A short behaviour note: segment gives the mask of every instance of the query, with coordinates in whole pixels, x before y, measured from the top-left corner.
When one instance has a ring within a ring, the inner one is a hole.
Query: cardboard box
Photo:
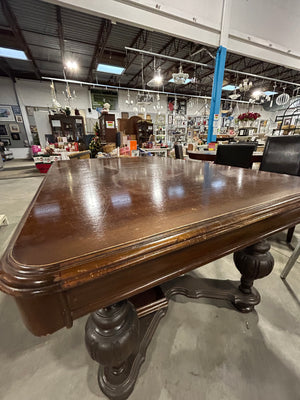
[[[135,150],[137,150],[137,141],[135,140],[130,140],[129,148],[130,150],[130,155],[132,155],[132,151]]]

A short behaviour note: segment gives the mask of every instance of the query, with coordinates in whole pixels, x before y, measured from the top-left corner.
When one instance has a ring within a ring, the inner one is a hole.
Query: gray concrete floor
[[[256,282],[255,286],[261,293],[262,301],[251,314],[240,314],[226,303],[202,300],[191,301],[179,296],[171,303],[166,317],[162,320],[150,346],[131,400],[230,400],[300,400],[300,259],[284,283],[279,276],[292,251],[285,243],[285,231],[271,237],[272,253],[275,259],[275,268],[270,276]],[[84,343],[84,329],[86,317],[76,320],[72,329],[63,329],[50,336],[40,338],[32,336],[24,327],[13,299],[0,292],[0,400],[82,400],[105,399],[97,386],[97,364],[88,356]],[[0,256],[6,247],[9,239],[43,178],[39,176],[30,178],[0,180],[0,214],[6,214],[10,222],[9,226],[0,228]],[[233,265],[232,256],[227,256],[195,271],[203,277],[239,279],[239,274]],[[292,245],[300,238],[299,226]]]

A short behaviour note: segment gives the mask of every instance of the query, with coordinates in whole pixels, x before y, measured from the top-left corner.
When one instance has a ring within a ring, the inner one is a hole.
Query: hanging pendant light
[[[174,83],[174,84],[179,85],[185,84],[190,82],[189,78],[189,74],[183,72],[182,66],[180,65],[178,73],[173,73],[172,75],[172,79]],[[189,82],[186,82],[187,81]]]
[[[283,93],[277,97],[276,102],[277,105],[280,106],[284,105],[289,101],[290,97],[286,92],[285,94],[286,87],[283,88]]]
[[[158,87],[162,86],[163,82],[163,78],[161,74],[161,69],[159,68],[154,72],[154,76],[153,77],[147,84],[147,86],[152,87]]]
[[[252,88],[253,84],[251,80],[250,82],[248,78],[247,78],[245,79],[244,79],[242,83],[239,84],[239,89],[241,92],[245,92],[249,91]]]

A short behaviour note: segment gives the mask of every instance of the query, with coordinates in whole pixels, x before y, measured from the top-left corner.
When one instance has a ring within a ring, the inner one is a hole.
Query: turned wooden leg
[[[135,380],[130,379],[130,373],[131,369],[130,360],[130,356],[135,353],[139,343],[139,321],[134,307],[129,301],[123,301],[109,307],[101,309],[91,314],[86,324],[85,337],[86,346],[91,357],[100,364],[98,376],[99,385],[103,392],[111,399],[126,399],[130,394],[134,388]]]
[[[87,349],[91,357],[100,364],[98,374],[98,382],[101,390],[109,399],[116,400],[126,400],[133,390],[137,379],[140,368],[145,359],[146,350],[157,327],[159,322],[166,312],[167,308],[167,302],[165,298],[155,298],[151,305],[146,308],[137,296],[131,299],[138,304],[139,318],[135,307],[128,301],[123,301],[115,304],[109,307],[103,308],[91,314],[87,321],[85,331],[85,340]]]
[[[253,287],[253,283],[255,279],[259,279],[264,277],[271,273],[274,265],[274,260],[272,256],[269,252],[270,246],[266,239],[257,243],[244,249],[234,253],[234,261],[237,268],[240,272],[242,276],[239,288],[241,292],[249,296],[249,302],[237,303],[235,305],[241,312],[251,312],[254,308],[251,299],[254,294],[258,293]]]

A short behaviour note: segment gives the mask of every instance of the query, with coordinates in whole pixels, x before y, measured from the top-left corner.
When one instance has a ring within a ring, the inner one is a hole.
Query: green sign
[[[91,89],[90,91],[91,95],[92,107],[94,109],[98,108],[102,108],[104,103],[108,103],[111,105],[110,110],[117,110],[118,106],[118,91],[106,90]]]

